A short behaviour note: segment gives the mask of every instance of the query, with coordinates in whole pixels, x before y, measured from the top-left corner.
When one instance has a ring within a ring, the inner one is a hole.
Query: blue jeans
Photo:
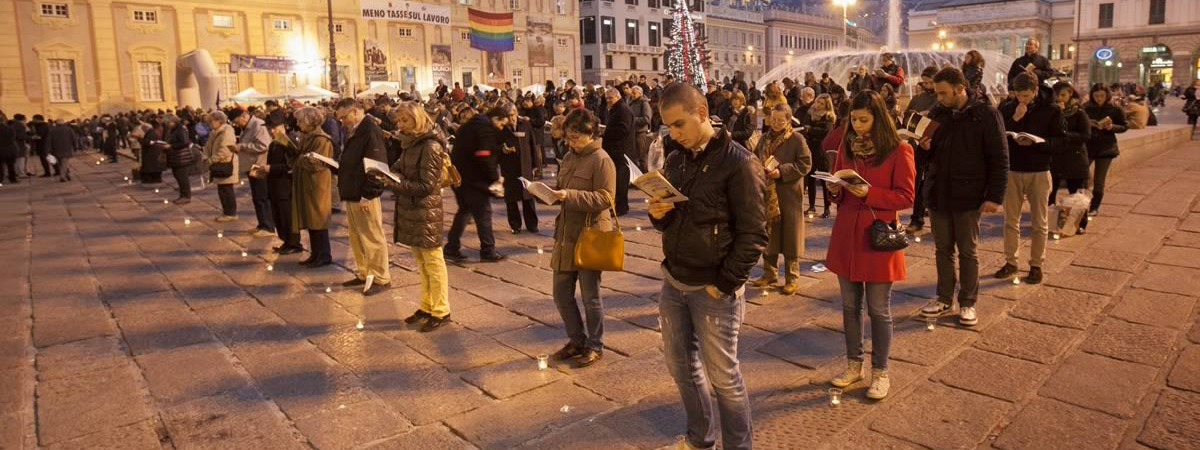
[[[567,336],[572,344],[581,349],[603,350],[603,309],[599,290],[601,271],[581,270],[574,271],[555,271],[553,277],[553,298],[562,319]],[[577,302],[575,295],[577,283],[582,298]],[[583,303],[583,314],[581,315],[579,303]]]
[[[863,319],[862,315],[865,302],[871,324],[872,340],[872,369],[886,369],[890,350],[890,345],[893,333],[893,323],[890,311],[890,296],[893,283],[887,282],[855,282],[839,275],[839,280],[843,302],[843,321],[848,359],[862,361],[864,353]]]
[[[716,403],[721,421],[720,429],[724,450],[752,450],[752,429],[749,397],[742,378],[737,355],[737,340],[745,309],[745,300],[741,289],[734,295],[725,294],[715,300],[704,290],[689,292],[680,291],[668,282],[664,282],[659,301],[665,360],[670,373],[678,387],[687,416],[687,439],[694,447],[711,448],[717,441],[717,418],[713,410],[714,400],[710,394],[710,383],[716,394]]]

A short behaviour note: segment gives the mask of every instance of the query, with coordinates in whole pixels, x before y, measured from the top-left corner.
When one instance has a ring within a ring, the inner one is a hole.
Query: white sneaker
[[[959,318],[959,323],[964,326],[973,326],[977,324],[978,320],[977,315],[976,308],[972,306],[973,307],[962,307],[960,311]]]
[[[936,299],[932,300],[923,307],[920,312],[923,317],[940,317],[949,313],[953,309],[952,304],[944,303]]]
[[[874,400],[880,400],[888,396],[890,388],[890,380],[886,369],[876,369],[872,368],[872,381],[867,393],[867,398]]]
[[[846,371],[844,373],[829,382],[834,386],[840,388],[844,388],[864,379],[863,372],[864,361],[848,360]]]

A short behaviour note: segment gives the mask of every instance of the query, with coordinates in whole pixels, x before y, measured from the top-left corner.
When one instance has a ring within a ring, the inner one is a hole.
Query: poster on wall
[[[368,38],[364,40],[364,71],[367,82],[380,81],[388,81],[387,57],[378,40]]]
[[[527,17],[527,43],[528,57],[531,67],[553,67],[554,39],[552,33],[552,25],[548,20],[540,18]]]
[[[503,87],[505,80],[504,52],[484,52],[484,53],[486,64],[486,84],[498,88]]]
[[[243,72],[265,72],[282,73],[295,71],[298,64],[295,60],[286,57],[278,56],[246,55],[236,54],[230,54],[230,67],[229,71],[232,73]]]
[[[435,84],[439,80],[448,85],[452,85],[452,70],[451,45],[432,44],[431,47],[431,54],[432,62],[431,66],[432,72],[432,79]]]

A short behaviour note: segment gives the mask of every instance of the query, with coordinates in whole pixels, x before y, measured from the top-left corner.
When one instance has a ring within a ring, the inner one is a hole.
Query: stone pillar
[[[104,104],[111,103],[122,104],[124,100],[121,93],[120,80],[121,71],[117,60],[123,56],[116,50],[116,40],[114,26],[114,20],[111,0],[95,0],[89,3],[92,32],[92,47],[96,71],[97,85],[96,90],[99,112],[104,113]],[[81,103],[85,103],[85,99],[80,98]],[[124,19],[118,21],[124,24]]]
[[[3,102],[0,107],[11,112],[32,111],[36,109],[29,99],[25,87],[25,79],[22,64],[22,58],[20,46],[14,44],[20,42],[18,34],[16,2],[1,2],[0,7],[0,42],[7,42],[11,44],[0,46],[0,81],[0,98]]]
[[[263,55],[265,51],[265,32],[263,22],[262,10],[247,10],[244,14],[244,30],[247,38],[249,53],[253,55]],[[265,93],[271,93],[268,74],[259,72],[251,72],[250,75],[251,82],[250,86],[255,87]]]

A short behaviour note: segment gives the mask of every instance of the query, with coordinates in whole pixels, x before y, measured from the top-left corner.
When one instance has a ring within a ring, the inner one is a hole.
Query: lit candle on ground
[[[636,231],[642,231],[642,227],[641,226],[637,226],[635,227]]]
[[[1021,283],[1019,277],[1014,277],[1012,280],[1012,284],[1017,285],[1018,285]]]
[[[155,193],[159,193],[160,191],[160,190],[156,188],[154,191]]]
[[[927,331],[934,331],[936,327],[936,319],[934,318],[930,318],[926,320],[927,324],[926,327]]]
[[[223,238],[223,231],[218,231],[217,236],[219,238]]]
[[[273,265],[269,264],[267,266],[267,271],[273,271]]]
[[[830,404],[832,406],[839,406],[841,402],[842,390],[837,388],[829,388]]]
[[[186,226],[187,225],[190,225],[191,221],[190,218],[185,218],[184,222]]]
[[[921,242],[922,238],[918,236],[914,238],[915,242]]]
[[[548,367],[548,355],[542,354],[537,356],[538,370],[546,370]]]
[[[123,177],[124,181],[129,181],[129,177],[124,177],[124,179]]]
[[[325,288],[325,292],[328,293],[330,293],[332,291],[331,288],[332,287],[326,286]]]
[[[356,328],[362,330],[360,329],[364,329],[364,324],[362,320],[359,320],[356,325]]]
[[[241,254],[242,257],[247,257],[248,255],[249,254],[245,251],[242,251]]]
[[[165,199],[163,199],[163,203],[165,204],[169,204],[169,200]]]
[[[542,246],[539,245],[537,248],[537,253],[540,254],[544,254],[544,250]]]

